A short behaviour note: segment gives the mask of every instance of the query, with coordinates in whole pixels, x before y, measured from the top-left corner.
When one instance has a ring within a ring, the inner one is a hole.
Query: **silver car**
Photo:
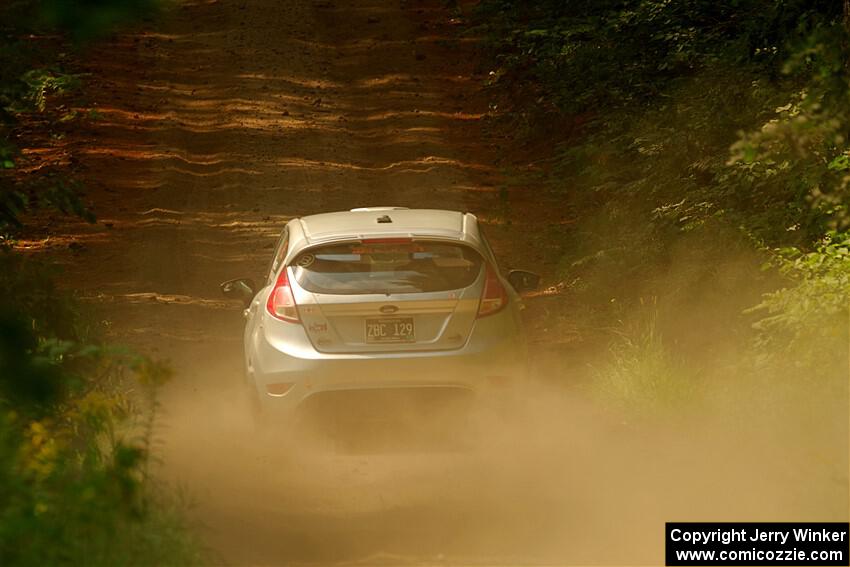
[[[326,400],[343,400],[368,395],[379,396],[378,412],[397,393],[442,399],[503,389],[526,378],[526,349],[520,316],[520,293],[537,287],[539,276],[530,272],[512,271],[507,278],[501,276],[493,253],[472,213],[380,207],[306,216],[288,221],[279,239],[266,278],[258,288],[251,279],[233,279],[220,285],[226,296],[243,300],[245,305],[244,357],[246,381],[264,415],[291,416],[296,410]]]

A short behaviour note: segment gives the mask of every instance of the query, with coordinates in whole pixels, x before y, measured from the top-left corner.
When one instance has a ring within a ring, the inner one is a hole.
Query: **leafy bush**
[[[34,114],[39,118],[37,127],[54,130],[63,119],[56,103],[80,86],[80,76],[65,72],[58,63],[58,49],[71,47],[60,37],[44,38],[44,32],[57,30],[78,40],[110,32],[114,25],[150,13],[155,0],[66,2],[59,0],[13,0],[0,4],[0,565],[188,565],[202,562],[198,545],[183,523],[181,505],[147,475],[157,388],[171,376],[168,367],[132,351],[100,342],[96,328],[72,299],[56,288],[53,271],[12,251],[9,237],[25,222],[25,212],[44,205],[94,221],[78,197],[79,182],[60,170],[44,168],[26,175],[17,169],[18,149],[12,140],[27,132]]]
[[[21,79],[27,86],[26,100],[32,109],[42,112],[46,110],[47,98],[49,93],[63,94],[79,88],[81,83],[79,76],[46,69],[32,69],[23,74]]]
[[[779,353],[792,352],[796,354],[794,365],[817,377],[826,374],[844,373],[850,356],[847,349],[850,342],[850,233],[831,233],[822,240],[814,251],[804,253],[795,248],[778,249],[774,262],[778,269],[791,280],[791,285],[764,295],[764,300],[750,311],[762,316],[755,326],[759,333],[759,350],[765,358],[775,358]]]
[[[758,66],[767,76],[777,73],[794,44],[825,23],[840,20],[842,7],[836,2],[796,0],[778,3],[767,0],[712,1],[708,0],[647,0],[563,2],[548,0],[533,3],[514,0],[484,0],[479,7],[479,20],[483,28],[490,32],[502,77],[519,77],[564,112],[604,111],[631,103],[655,100],[678,81],[720,61],[732,62],[743,70]]]
[[[162,490],[154,490],[147,474],[152,423],[156,406],[156,388],[171,376],[168,367],[127,350],[100,344],[72,301],[55,290],[48,271],[7,251],[0,253],[0,437],[0,563],[6,565],[122,565],[189,564],[200,562],[197,544],[188,536],[175,505],[167,501]]]

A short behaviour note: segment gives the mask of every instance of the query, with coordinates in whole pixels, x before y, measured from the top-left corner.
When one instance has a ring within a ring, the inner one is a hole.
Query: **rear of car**
[[[291,221],[282,235],[266,283],[249,307],[245,338],[246,366],[249,381],[268,414],[288,415],[299,407],[332,398],[338,400],[368,392],[381,399],[403,392],[439,398],[454,395],[465,397],[495,390],[524,377],[526,360],[517,295],[498,273],[495,261],[473,215],[446,211],[389,210],[379,209],[317,215]]]

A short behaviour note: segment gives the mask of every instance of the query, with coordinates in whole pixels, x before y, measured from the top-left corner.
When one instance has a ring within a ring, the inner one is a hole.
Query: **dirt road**
[[[240,565],[279,565],[297,563],[517,564],[522,563],[660,563],[661,526],[666,519],[781,519],[794,494],[786,477],[766,482],[759,474],[762,455],[748,453],[717,462],[710,453],[721,444],[711,436],[661,432],[640,440],[586,408],[543,394],[522,427],[494,423],[494,438],[484,450],[468,454],[389,454],[318,457],[293,452],[270,436],[258,441],[235,391],[240,375],[241,309],[219,297],[218,282],[234,277],[260,275],[284,221],[294,216],[359,206],[392,205],[470,210],[480,215],[506,266],[548,270],[550,255],[528,223],[565,223],[558,208],[501,187],[498,142],[480,135],[488,102],[478,94],[483,71],[475,68],[475,41],[459,31],[441,0],[199,0],[183,2],[147,32],[124,34],[87,55],[89,96],[96,107],[84,129],[65,144],[89,189],[86,199],[100,219],[94,226],[63,218],[48,219],[52,239],[23,244],[51,253],[64,268],[63,283],[77,290],[109,326],[111,338],[173,361],[177,378],[164,389],[157,441],[161,478],[188,489],[193,521],[219,561]],[[829,491],[813,491],[812,518],[817,519]],[[30,160],[51,158],[33,151]]]
[[[460,39],[443,2],[259,0],[219,1],[184,2],[150,32],[123,35],[90,54],[90,92],[98,116],[75,141],[74,153],[89,187],[87,198],[100,220],[91,228],[61,217],[53,221],[54,238],[47,247],[73,245],[74,254],[63,261],[66,277],[110,323],[112,337],[172,361],[178,376],[164,391],[159,443],[164,478],[186,488],[196,505],[193,516],[211,549],[224,561],[236,564],[279,564],[308,561],[432,561],[520,557],[541,543],[518,545],[523,539],[557,541],[523,521],[501,493],[505,478],[488,487],[479,465],[464,457],[369,456],[319,462],[289,457],[283,448],[257,446],[243,406],[236,399],[242,321],[237,307],[222,300],[216,284],[231,277],[260,275],[283,223],[294,216],[366,205],[391,205],[473,210],[489,225],[495,240],[509,264],[519,257],[531,262],[537,253],[523,245],[524,232],[503,224],[504,194],[499,195],[495,151],[481,146],[479,131],[487,100],[475,97],[482,78],[474,67],[474,40]],[[502,510],[503,520],[482,524],[492,505]],[[506,540],[503,531],[521,532]]]

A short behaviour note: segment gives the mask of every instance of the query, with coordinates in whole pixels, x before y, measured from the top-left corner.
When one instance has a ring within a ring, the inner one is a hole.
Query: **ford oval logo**
[[[379,308],[380,312],[384,314],[390,314],[395,313],[397,312],[399,308],[397,306],[393,305],[385,305]]]

